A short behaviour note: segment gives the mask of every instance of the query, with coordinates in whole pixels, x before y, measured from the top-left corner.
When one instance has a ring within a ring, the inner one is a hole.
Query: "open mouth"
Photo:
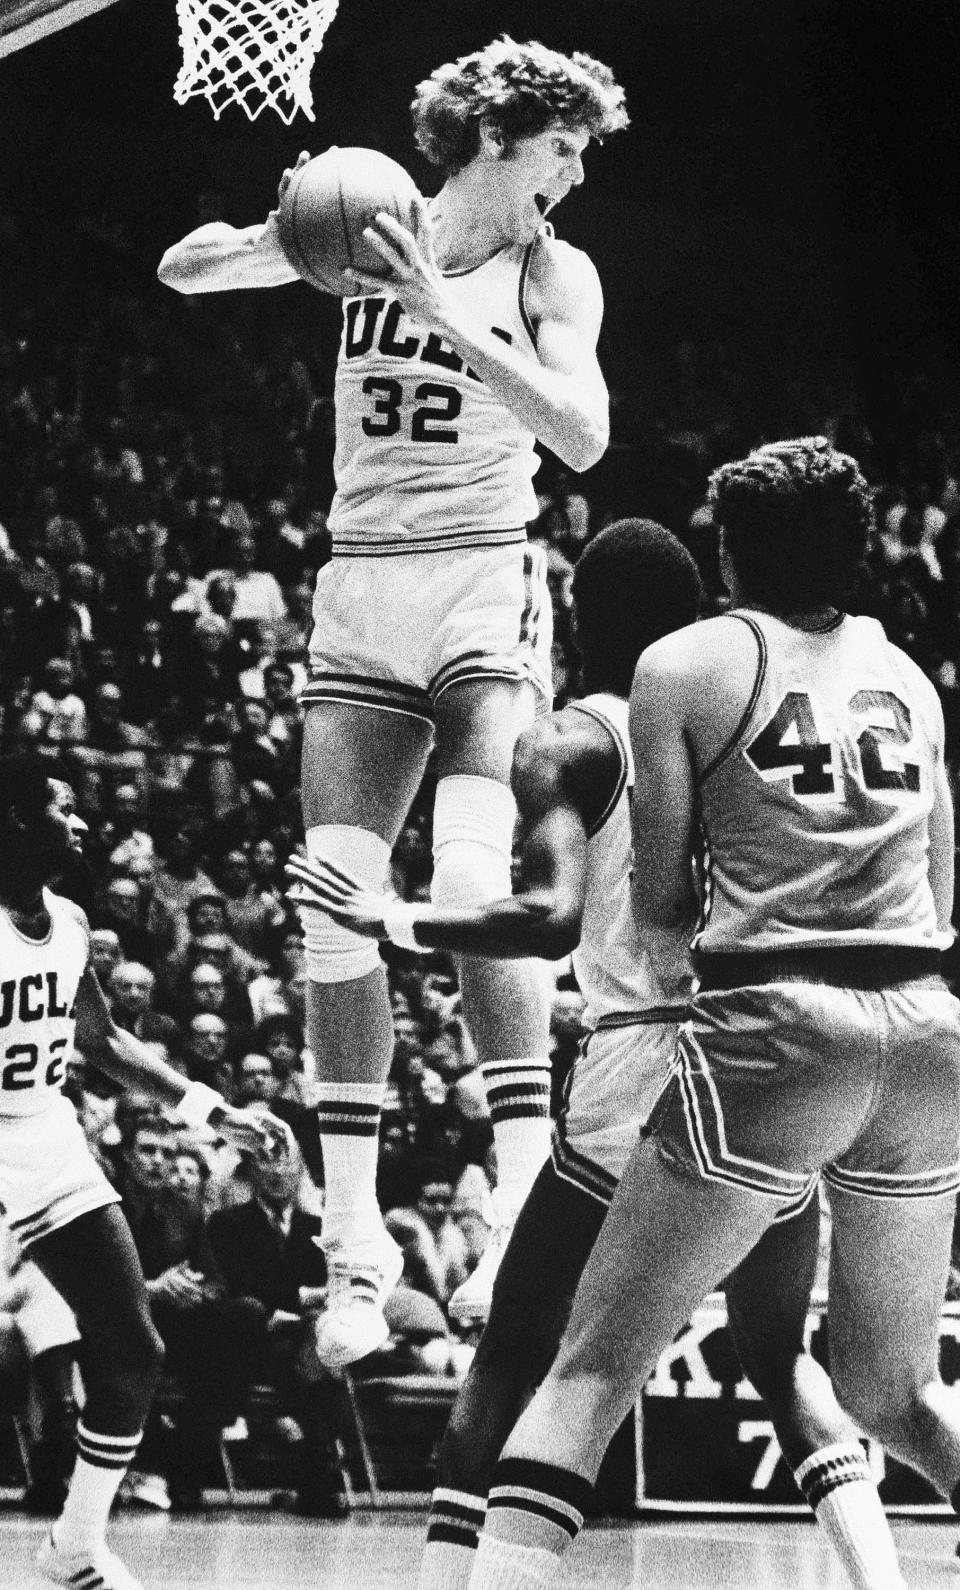
[[[550,207],[552,202],[547,196],[539,193],[534,195],[534,201],[541,215],[545,215],[547,211]]]

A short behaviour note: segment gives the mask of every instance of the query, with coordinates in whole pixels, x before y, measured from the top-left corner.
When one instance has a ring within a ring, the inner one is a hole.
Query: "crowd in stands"
[[[195,1135],[113,1087],[78,1053],[67,1087],[101,1163],[122,1192],[167,1350],[167,1369],[192,1385],[171,1451],[167,1418],[154,1421],[130,1489],[189,1504],[201,1488],[193,1457],[240,1412],[242,1388],[256,1377],[271,1379],[304,1453],[298,1504],[308,1511],[335,1505],[335,1464],[326,1440],[338,1391],[311,1355],[310,1319],[322,1296],[322,1166],[314,1104],[315,1064],[304,1039],[304,962],[298,920],[285,892],[284,859],[303,841],[298,793],[302,685],[315,573],[330,555],[332,309],[294,292],[181,301],[147,280],[86,287],[83,300],[11,270],[0,341],[0,744],[36,747],[72,786],[89,831],[82,871],[64,883],[90,916],[93,960],[116,1019],[189,1077],[213,1084],[231,1101],[268,1107],[285,1125],[269,1165],[245,1165],[210,1133]],[[613,439],[609,458],[581,482],[545,458],[533,535],[547,546],[555,620],[554,675],[558,702],[578,692],[577,663],[569,632],[570,577],[581,547],[615,514],[657,516],[686,541],[702,566],[713,611],[723,606],[715,531],[703,502],[708,470],[763,438],[823,430],[859,457],[875,485],[877,525],[855,610],[873,613],[934,680],[944,703],[953,791],[960,783],[960,421],[930,396],[906,405],[900,446],[877,448],[851,386],[811,378],[801,391],[780,392],[767,418],[727,349],[684,346],[665,351],[635,387],[613,357]],[[382,1132],[379,1197],[406,1258],[403,1281],[392,1302],[392,1365],[455,1376],[471,1348],[446,1317],[446,1300],[479,1260],[491,1223],[492,1135],[450,960],[388,949],[397,1044]],[[426,896],[430,875],[429,778],[393,854],[393,885],[409,899]],[[570,965],[557,965],[553,1055],[557,1096],[576,1049],[580,1003]]]

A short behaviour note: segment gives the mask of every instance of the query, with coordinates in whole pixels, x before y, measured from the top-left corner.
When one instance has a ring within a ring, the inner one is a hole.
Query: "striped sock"
[[[437,1487],[433,1493],[428,1522],[426,1544],[421,1564],[418,1590],[467,1590],[475,1560],[478,1541],[484,1521],[487,1498],[449,1488]]]
[[[559,1558],[580,1531],[593,1491],[591,1482],[570,1470],[527,1458],[503,1458],[497,1464],[488,1498],[486,1533],[502,1541],[548,1552]]]
[[[376,1175],[378,1158],[380,1117],[386,1089],[386,1083],[321,1083],[316,1086],[319,1099],[317,1107],[324,1171],[324,1247],[339,1243],[346,1245],[378,1236],[383,1228],[376,1200]]]
[[[829,1445],[813,1453],[795,1472],[796,1481],[840,1559],[855,1590],[906,1590],[892,1534],[875,1485],[871,1477],[866,1452],[858,1441]]]
[[[551,1075],[549,1058],[539,1057],[486,1062],[481,1065],[488,1108],[493,1129],[497,1163],[497,1213],[507,1224],[512,1222],[526,1198],[549,1152],[552,1124],[550,1115]]]
[[[67,1554],[79,1554],[95,1550],[103,1543],[109,1512],[123,1476],[134,1457],[143,1431],[130,1435],[106,1435],[92,1431],[82,1420],[78,1423],[76,1436],[77,1456],[64,1508],[52,1531],[57,1549]]]

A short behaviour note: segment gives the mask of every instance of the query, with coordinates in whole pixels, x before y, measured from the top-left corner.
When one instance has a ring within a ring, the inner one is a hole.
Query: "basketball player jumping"
[[[86,1054],[119,1083],[136,1087],[196,1126],[209,1119],[240,1147],[259,1150],[269,1142],[261,1119],[227,1105],[211,1088],[191,1082],[157,1059],[132,1035],[115,1027],[89,960],[89,933],[83,912],[46,886],[68,869],[81,848],[85,825],[74,810],[72,791],[48,774],[38,755],[0,756],[0,1205],[11,1234],[71,1307],[81,1332],[81,1363],[85,1400],[77,1434],[77,1458],[64,1509],[37,1556],[39,1571],[54,1583],[92,1590],[138,1590],[138,1581],[105,1545],[104,1534],[112,1501],[138,1444],[162,1358],[162,1344],[152,1322],[139,1259],[115,1192],[94,1161],[72,1105],[61,1092],[76,1033]]]
[[[384,888],[390,853],[436,740],[438,783],[434,815],[434,900],[446,909],[466,909],[508,893],[515,805],[508,780],[514,743],[550,695],[550,606],[542,555],[526,545],[524,527],[537,512],[532,486],[537,438],[576,471],[599,460],[608,438],[608,398],[596,354],[603,302],[596,271],[584,254],[556,240],[544,218],[582,178],[586,145],[628,124],[621,91],[601,63],[504,38],[433,73],[418,89],[412,110],[417,144],[446,177],[414,235],[384,215],[370,234],[392,271],[391,281],[357,276],[357,296],[347,300],[336,382],[336,493],[330,517],[335,555],[317,579],[301,789],[308,854],[331,854],[375,889]],[[308,1035],[320,1073],[320,1116],[327,1200],[324,1226],[331,1294],[319,1348],[331,1368],[356,1359],[386,1340],[382,1301],[400,1272],[400,1254],[385,1232],[375,1196],[378,1125],[393,1045],[386,976],[375,943],[313,912],[307,913]],[[508,1231],[549,1149],[548,1001],[538,967],[473,959],[460,968],[464,1009],[486,1082],[498,1153],[498,1227]],[[200,228],[165,253],[159,272],[162,281],[186,293],[279,284],[296,278],[279,245],[275,212],[264,225],[238,231],[219,222]],[[459,1317],[485,1316],[496,1243],[471,1292],[453,1301]]]
[[[689,997],[690,968],[664,987],[655,973],[634,922],[630,898],[632,764],[627,731],[628,693],[638,657],[649,644],[696,618],[701,588],[694,562],[672,535],[649,521],[625,520],[599,534],[579,559],[573,579],[573,632],[582,654],[586,698],[523,733],[514,752],[513,779],[521,832],[520,883],[512,898],[458,914],[393,902],[359,886],[334,865],[291,860],[289,876],[344,924],[384,939],[387,918],[398,911],[419,943],[488,956],[557,955],[571,950],[584,999],[588,1037],[575,1064],[549,1159],[523,1207],[496,1279],[490,1316],[442,1443],[419,1590],[467,1590],[494,1467],[504,1441],[553,1360],[576,1286],[627,1157],[664,1083],[674,1051],[679,1017]],[[804,1350],[806,1318],[818,1251],[818,1204],[814,1197],[791,1220],[778,1222],[727,1283],[728,1312],[744,1371],[767,1401],[781,1446],[858,1590],[888,1590],[901,1583],[894,1544],[856,1433],[835,1402],[828,1377]]]
[[[830,1363],[838,1400],[860,1427],[926,1475],[944,1496],[960,1501],[960,1400],[938,1380],[937,1343],[960,1169],[960,1010],[937,971],[951,936],[954,833],[943,759],[943,718],[934,687],[871,619],[846,617],[840,608],[866,544],[870,495],[854,461],[816,438],[770,445],[716,472],[710,487],[734,611],[661,640],[640,658],[630,706],[635,765],[633,897],[640,931],[660,978],[670,978],[692,934],[699,985],[681,1029],[675,1064],[643,1141],[632,1154],[582,1278],[556,1361],[508,1441],[491,1487],[471,1590],[518,1590],[555,1581],[559,1555],[576,1535],[602,1453],[661,1352],[707,1293],[823,1170],[831,1196]],[[819,1477],[822,1493],[833,1485],[846,1460],[838,1457]],[[692,855],[704,862],[702,901],[694,898]]]

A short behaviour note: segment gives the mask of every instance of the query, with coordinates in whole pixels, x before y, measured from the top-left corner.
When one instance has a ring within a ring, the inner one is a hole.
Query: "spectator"
[[[241,1057],[237,1067],[237,1102],[242,1105],[257,1103],[271,1107],[279,1092],[280,1085],[270,1061],[266,1055],[249,1051]]]
[[[52,657],[42,668],[42,685],[33,695],[29,703],[27,716],[35,720],[35,734],[44,745],[78,745],[85,742],[88,728],[87,708],[75,689],[76,667],[69,657]]]
[[[388,1227],[404,1249],[404,1281],[410,1288],[433,1298],[443,1309],[455,1289],[468,1277],[466,1241],[451,1214],[453,1199],[453,1185],[439,1163],[428,1161],[420,1166],[418,1194],[414,1208],[388,1210],[386,1217]]]
[[[163,1442],[155,1428],[143,1439],[147,1454],[158,1453],[164,1458],[171,1504],[185,1509],[199,1504],[205,1466],[218,1430],[237,1416],[245,1388],[254,1376],[263,1346],[265,1315],[260,1305],[248,1298],[224,1298],[221,1284],[204,1273],[203,1213],[174,1190],[173,1169],[177,1152],[177,1135],[163,1117],[136,1118],[122,1142],[118,1185],[145,1276],[154,1321],[165,1344],[165,1373],[183,1378],[188,1393],[175,1441]]]
[[[324,1297],[326,1274],[320,1241],[321,1217],[302,1206],[298,1196],[304,1169],[291,1135],[278,1135],[273,1156],[249,1163],[247,1170],[252,1196],[248,1201],[211,1215],[206,1232],[211,1266],[232,1298],[257,1298],[268,1319],[266,1364],[287,1408],[303,1432],[297,1461],[296,1511],[309,1516],[340,1517],[348,1510],[342,1494],[335,1438],[342,1421],[340,1388],[321,1367],[313,1345],[312,1320]]]
[[[191,1080],[201,1081],[224,1092],[229,1102],[236,1102],[236,1081],[230,1053],[230,1035],[228,1026],[221,1016],[212,1011],[201,1011],[191,1017],[187,1028],[186,1049],[187,1072]]]
[[[198,839],[194,829],[175,823],[165,841],[159,842],[160,860],[154,876],[153,900],[148,924],[163,942],[173,944],[174,934],[172,923],[178,914],[185,913],[191,902],[199,895],[217,895],[212,879],[200,867]]]
[[[133,961],[121,961],[112,969],[107,988],[112,1013],[116,1024],[145,1041],[162,1043],[172,1054],[181,1048],[180,1032],[175,1021],[153,1008],[156,985],[156,978],[147,966]]]
[[[261,623],[272,639],[276,627],[286,616],[286,606],[280,586],[273,575],[257,567],[257,552],[255,540],[251,534],[239,533],[234,542],[231,570],[217,570],[208,577],[207,587],[209,592],[211,582],[226,573],[233,573],[236,590],[236,605],[233,612],[233,620],[254,619]]]
[[[108,844],[110,864],[117,869],[122,869],[130,858],[146,856],[152,860],[154,856],[154,846],[152,837],[143,822],[143,803],[141,790],[136,783],[126,781],[116,785],[112,796],[110,825],[101,837],[101,842]]]
[[[262,959],[266,949],[270,930],[285,921],[285,910],[275,902],[265,897],[253,879],[249,856],[242,846],[235,846],[226,852],[217,869],[217,881],[222,891],[226,929],[237,943],[252,955]]]
[[[92,967],[102,988],[108,988],[113,970],[123,960],[119,937],[112,928],[92,928],[90,934]]]
[[[108,881],[94,912],[95,925],[114,932],[118,938],[125,958],[148,966],[155,960],[156,944],[142,917],[142,899],[140,887],[135,880],[121,875]]]

